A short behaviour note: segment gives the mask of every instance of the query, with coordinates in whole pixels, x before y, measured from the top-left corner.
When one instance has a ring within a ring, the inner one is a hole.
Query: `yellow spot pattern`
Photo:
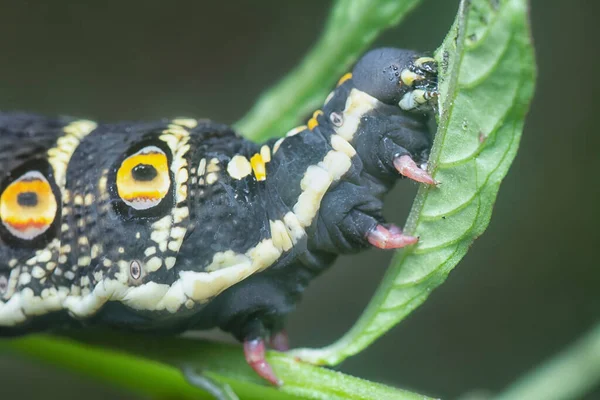
[[[339,80],[337,84],[338,87],[342,85],[344,83],[352,78],[352,73],[348,72],[349,73],[344,74]]]
[[[310,130],[314,129],[317,125],[318,127],[318,122],[317,118],[321,115],[323,115],[323,112],[320,110],[318,110],[314,112],[312,118],[308,121],[307,125]]]
[[[251,159],[250,162],[255,176],[258,181],[264,181],[266,178],[266,167],[265,162],[260,154],[256,153]]]

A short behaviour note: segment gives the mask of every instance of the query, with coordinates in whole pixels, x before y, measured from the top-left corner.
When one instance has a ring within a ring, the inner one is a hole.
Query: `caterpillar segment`
[[[353,253],[371,247],[395,249],[416,243],[418,239],[404,234],[398,226],[386,222],[382,216],[383,197],[402,176],[424,184],[435,185],[436,181],[424,169],[432,145],[427,123],[438,91],[435,61],[406,50],[387,48],[370,51],[340,81],[321,107],[303,124],[279,138],[260,144],[249,142],[224,125],[206,120],[178,119],[149,122],[104,123],[12,113],[0,114],[0,337],[39,331],[101,326],[140,331],[178,332],[218,327],[242,341],[249,366],[274,385],[282,384],[263,357],[268,343],[281,351],[288,348],[284,322],[310,281],[330,265],[339,254]]]

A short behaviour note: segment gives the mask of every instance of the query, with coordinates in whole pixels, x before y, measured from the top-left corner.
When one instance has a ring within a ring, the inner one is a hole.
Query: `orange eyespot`
[[[116,184],[119,197],[129,206],[137,210],[146,210],[157,206],[167,196],[171,184],[170,179],[168,162],[166,154],[160,148],[153,146],[148,146],[125,159],[122,163],[117,173],[116,180]]]
[[[9,185],[0,196],[0,218],[3,224],[10,233],[18,238],[26,240],[32,240],[45,232],[49,229],[56,217],[58,208],[56,199],[49,182],[42,173],[35,171],[30,171],[20,177]]]

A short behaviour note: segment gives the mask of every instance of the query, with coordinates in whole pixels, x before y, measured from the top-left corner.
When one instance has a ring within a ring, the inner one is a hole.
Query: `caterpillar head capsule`
[[[437,65],[434,59],[430,57],[423,57],[412,51],[393,48],[380,48],[371,51],[364,55],[354,67],[353,79],[357,88],[371,95],[384,103],[398,105],[402,109],[407,111],[424,109],[437,95]]]

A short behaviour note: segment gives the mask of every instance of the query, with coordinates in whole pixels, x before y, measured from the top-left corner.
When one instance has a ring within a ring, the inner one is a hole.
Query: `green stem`
[[[236,124],[236,128],[249,139],[262,140],[269,137],[281,136],[301,119],[321,104],[336,81],[370,45],[382,31],[399,23],[421,0],[337,0],[334,5],[324,31],[319,40],[299,65],[280,82],[261,96],[259,100],[243,119]]]
[[[38,335],[0,342],[0,350],[12,351],[49,364],[106,382],[139,395],[157,398],[211,399],[206,393],[192,386],[184,379],[180,369],[186,367],[201,372],[217,382],[227,384],[242,398],[258,398],[266,400],[311,399],[319,400],[352,399],[375,400],[428,400],[426,396],[367,381],[340,373],[300,362],[284,353],[270,352],[267,358],[278,376],[285,384],[279,389],[267,385],[246,365],[241,348],[237,346],[190,338],[155,336],[98,331],[86,331],[70,338],[44,336]]]
[[[504,392],[493,398],[493,400],[517,400],[526,399],[565,400],[580,398],[600,383],[600,324],[597,324],[591,331],[542,365],[527,374],[509,386]]]

